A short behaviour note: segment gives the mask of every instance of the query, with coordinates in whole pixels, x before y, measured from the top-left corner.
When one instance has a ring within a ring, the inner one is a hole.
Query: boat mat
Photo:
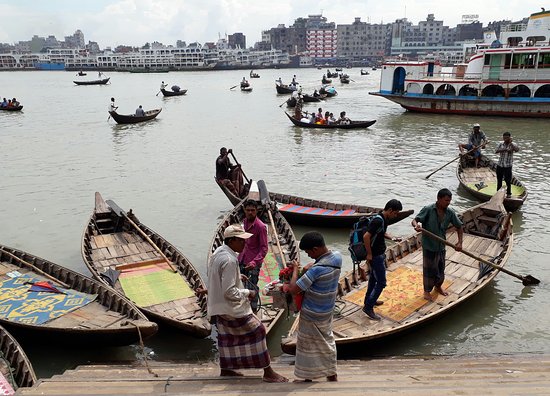
[[[265,295],[261,292],[267,284],[274,280],[279,279],[279,272],[282,266],[282,264],[272,251],[269,251],[264,259],[263,265],[262,265],[259,276],[258,285],[260,292],[260,300],[262,305],[271,304],[273,303],[273,297]]]
[[[139,267],[124,271],[120,274],[119,279],[125,295],[139,307],[146,307],[167,302],[194,296],[194,292],[184,279],[180,273],[174,273],[166,263]]]
[[[354,209],[340,210],[322,209],[324,208],[302,206],[293,204],[287,204],[278,206],[279,211],[283,212],[287,212],[307,214],[313,215],[332,216],[348,216],[353,214],[356,212]]]
[[[472,189],[480,192],[485,194],[493,196],[496,192],[496,182],[483,183],[484,187],[480,189],[475,185],[480,183],[473,182],[475,183],[468,183],[467,186]],[[512,184],[511,189],[512,196],[521,196],[525,191],[525,187],[518,186]],[[503,183],[504,187],[506,185]]]
[[[423,298],[423,275],[421,271],[403,266],[391,271],[387,271],[387,285],[384,289],[380,298],[384,304],[375,308],[376,313],[395,321],[401,321],[420,308],[429,302]],[[344,299],[352,303],[362,306],[364,305],[364,296],[368,287],[364,287],[346,295]],[[434,301],[441,296],[434,289],[431,294]],[[443,287],[445,289],[451,285],[453,281],[445,280]]]
[[[40,280],[36,278],[24,276],[14,278],[5,280],[0,283],[0,317],[15,322],[37,325],[43,324],[86,305],[95,300],[98,295],[78,292],[73,290],[56,287],[64,293],[38,292],[30,291],[31,285],[24,283],[29,282],[33,283]]]

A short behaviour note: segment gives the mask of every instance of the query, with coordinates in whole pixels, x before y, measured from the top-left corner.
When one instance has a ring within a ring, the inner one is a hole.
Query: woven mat
[[[496,194],[496,182],[488,182],[490,183],[486,183],[484,188],[480,189],[479,189],[474,185],[478,183],[468,183],[467,186],[472,189],[488,195],[492,195]],[[515,185],[512,184],[511,189],[512,196],[516,196],[518,197],[525,193],[525,187],[522,187]],[[502,186],[506,186],[504,182]]]
[[[145,307],[176,300],[190,297],[195,295],[193,291],[179,273],[175,273],[165,264],[144,266],[121,273],[119,279],[125,295],[139,307]]]
[[[393,271],[387,273],[387,286],[383,291],[380,299],[384,301],[383,305],[375,307],[375,313],[396,321],[401,321],[429,302],[423,298],[423,276],[421,271],[403,266]],[[344,298],[345,300],[360,306],[364,306],[364,299],[366,291],[366,287],[347,294]],[[438,298],[443,297],[434,290],[431,294],[434,301]],[[444,290],[453,283],[446,279],[443,286]]]
[[[39,292],[30,292],[31,285],[24,283],[40,281],[40,279],[27,276],[21,276],[0,282],[0,317],[10,321],[38,325],[43,324],[86,305],[95,300],[97,294],[87,294],[55,286],[64,293]]]

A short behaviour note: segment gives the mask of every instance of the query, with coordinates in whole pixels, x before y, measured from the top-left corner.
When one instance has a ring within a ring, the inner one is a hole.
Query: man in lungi
[[[332,328],[333,314],[342,262],[342,258],[339,252],[333,252],[327,248],[323,237],[319,232],[314,231],[303,234],[299,247],[307,253],[315,261],[299,279],[299,263],[295,260],[289,264],[294,267],[289,289],[292,294],[304,293],[298,326],[295,367],[295,376],[306,382],[310,382],[314,379],[324,377],[329,381],[337,381],[337,361],[336,346]]]
[[[457,230],[458,240],[454,248],[457,252],[462,250],[463,234],[463,224],[454,211],[455,210],[449,208],[453,194],[445,188],[438,191],[436,203],[428,205],[422,208],[418,214],[412,221],[412,225],[417,232],[421,232],[424,229],[446,240],[446,231],[451,222]],[[427,235],[423,234],[422,239],[423,267],[423,277],[424,299],[429,301],[433,301],[431,294],[433,287],[440,295],[447,296],[448,294],[443,288],[443,284],[445,277],[445,259],[446,253],[445,244],[435,240]]]
[[[227,227],[224,231],[224,244],[216,249],[209,262],[207,270],[208,280],[208,292],[207,307],[208,315],[216,324],[218,335],[218,346],[220,361],[221,376],[242,376],[236,369],[259,368],[264,368],[263,382],[287,382],[288,379],[275,372],[270,365],[270,355],[267,348],[265,327],[253,313],[250,304],[257,292],[243,287],[237,255],[244,249],[245,241],[253,235],[245,232],[241,225],[235,224]]]

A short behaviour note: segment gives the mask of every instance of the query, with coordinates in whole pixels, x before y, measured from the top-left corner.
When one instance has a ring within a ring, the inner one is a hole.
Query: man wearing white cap
[[[224,231],[224,244],[217,248],[210,259],[207,269],[208,281],[208,296],[207,305],[208,315],[216,324],[218,332],[218,346],[220,361],[221,376],[242,376],[236,369],[259,368],[264,368],[263,381],[268,382],[287,382],[288,379],[275,372],[270,365],[270,357],[266,341],[266,331],[264,325],[252,312],[250,301],[256,296],[256,291],[246,289],[243,285],[239,268],[238,255],[244,249],[246,239],[250,238],[252,234],[245,232],[241,225],[234,224],[227,227]]]
[[[475,166],[478,167],[479,165],[479,158],[481,157],[481,153],[480,148],[485,148],[487,141],[485,134],[480,130],[480,124],[477,123],[473,125],[473,132],[469,135],[469,139],[467,144],[459,144],[460,153],[464,153],[465,148],[468,151],[473,150],[471,154],[472,154],[475,159]]]

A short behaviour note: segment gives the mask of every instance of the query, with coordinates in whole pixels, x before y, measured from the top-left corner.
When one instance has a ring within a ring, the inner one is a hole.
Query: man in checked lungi
[[[336,346],[332,326],[333,314],[342,262],[342,258],[340,252],[333,252],[327,248],[323,237],[319,232],[314,231],[303,234],[299,247],[307,253],[315,261],[299,279],[299,263],[295,260],[291,263],[293,270],[289,291],[293,294],[304,293],[297,332],[297,338],[295,368],[295,376],[306,382],[310,382],[314,379],[324,377],[329,381],[337,381],[337,362]]]
[[[207,270],[208,280],[208,296],[207,305],[208,316],[215,322],[218,333],[218,347],[220,358],[221,376],[243,376],[237,369],[258,368],[264,368],[263,382],[287,382],[288,379],[275,372],[270,365],[270,355],[267,348],[265,327],[257,317],[253,314],[250,303],[256,295],[257,291],[244,288],[241,277],[237,255],[244,249],[246,239],[250,238],[252,234],[245,232],[241,225],[235,224],[227,227],[224,231],[224,244],[217,248],[209,261]]]

